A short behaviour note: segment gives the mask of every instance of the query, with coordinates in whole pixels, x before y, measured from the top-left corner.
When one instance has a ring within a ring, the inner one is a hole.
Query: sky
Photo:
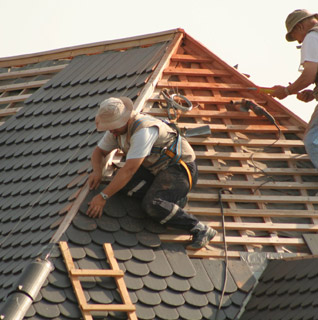
[[[218,0],[160,0],[156,1],[148,0],[6,0],[0,0],[1,17],[0,22],[0,58],[38,52],[103,41],[112,40],[159,32],[178,28],[182,29],[231,66],[238,64],[238,71],[250,75],[250,80],[259,86],[288,85],[289,82],[294,82],[300,74],[298,70],[300,57],[300,50],[296,48],[297,42],[288,43],[285,39],[285,20],[288,14],[296,9],[306,9],[313,13],[318,12],[318,0]],[[308,122],[316,104],[315,101],[305,103],[297,100],[294,95],[280,101],[286,107],[304,120]]]

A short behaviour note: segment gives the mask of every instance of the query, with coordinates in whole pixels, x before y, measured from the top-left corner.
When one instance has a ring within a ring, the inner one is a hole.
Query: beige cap
[[[287,31],[287,33],[285,37],[287,41],[291,42],[296,40],[290,34],[295,26],[300,22],[307,18],[317,15],[316,13],[314,14],[313,14],[309,12],[305,9],[298,9],[290,13],[286,19],[285,23]]]
[[[122,97],[118,98],[112,97],[101,102],[96,117],[96,126],[98,131],[104,131],[117,129],[125,126],[128,121],[133,113],[133,103],[131,99],[127,97]]]

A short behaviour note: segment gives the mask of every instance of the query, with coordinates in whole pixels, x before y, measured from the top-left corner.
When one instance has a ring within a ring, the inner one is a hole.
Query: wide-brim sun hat
[[[297,9],[290,13],[286,19],[285,24],[286,25],[287,33],[285,37],[287,41],[292,42],[297,40],[293,38],[291,34],[292,31],[297,24],[307,18],[312,17],[317,15],[317,13],[311,14],[308,10],[304,9]]]
[[[98,111],[96,115],[96,123],[97,131],[104,131],[117,129],[125,126],[128,121],[134,112],[133,107],[133,103],[131,99],[127,97],[120,97],[118,98],[112,97],[102,101],[99,106]]]

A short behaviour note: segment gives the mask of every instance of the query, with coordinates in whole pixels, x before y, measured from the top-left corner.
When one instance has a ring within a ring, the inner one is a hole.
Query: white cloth
[[[302,44],[301,51],[301,64],[302,66],[304,62],[318,62],[318,32],[314,31],[312,31],[307,34]]]
[[[159,134],[159,129],[154,126],[153,127],[145,128],[139,130],[132,135],[130,142],[130,147],[128,152],[126,156],[126,160],[131,159],[136,159],[143,158],[149,155],[154,144],[157,139]],[[115,149],[119,148],[116,137],[111,133],[107,131],[99,142],[98,147],[105,151],[109,152]],[[124,142],[126,138],[126,134],[120,136],[121,142]]]

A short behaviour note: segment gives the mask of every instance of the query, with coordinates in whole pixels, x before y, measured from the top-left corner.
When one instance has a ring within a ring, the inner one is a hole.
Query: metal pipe
[[[0,312],[0,320],[22,320],[31,305],[36,298],[43,284],[47,278],[49,274],[53,269],[52,263],[48,260],[35,260],[25,269],[16,283],[13,290],[9,294],[1,311]]]

